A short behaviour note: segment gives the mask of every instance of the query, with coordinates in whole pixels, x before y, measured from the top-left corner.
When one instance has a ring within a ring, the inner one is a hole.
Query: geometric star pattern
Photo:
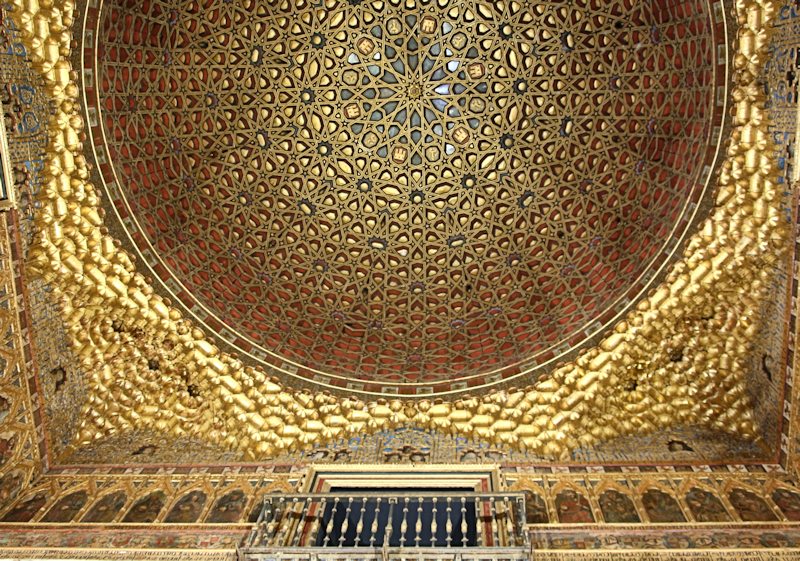
[[[571,2],[482,2],[475,0],[406,0],[362,1],[149,0],[104,2],[98,25],[97,102],[107,150],[126,204],[144,236],[137,243],[157,254],[166,275],[181,283],[187,302],[198,302],[234,334],[229,338],[263,350],[269,362],[313,381],[321,377],[416,388],[494,376],[501,380],[552,358],[554,347],[580,344],[593,324],[616,314],[617,306],[647,285],[641,278],[662,264],[665,246],[685,234],[687,208],[704,190],[703,167],[716,149],[714,130],[718,76],[714,25],[707,1],[578,0]]]

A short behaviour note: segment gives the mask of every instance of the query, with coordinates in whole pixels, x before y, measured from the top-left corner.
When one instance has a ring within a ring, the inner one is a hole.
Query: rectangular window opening
[[[330,491],[333,496],[325,505],[316,542],[316,547],[383,547],[388,539],[388,547],[473,547],[478,545],[478,509],[475,499],[468,495],[475,490],[470,488],[370,488],[332,487]]]

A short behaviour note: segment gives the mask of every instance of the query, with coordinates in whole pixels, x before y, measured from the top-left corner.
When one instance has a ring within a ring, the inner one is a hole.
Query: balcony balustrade
[[[456,493],[405,491],[395,492],[349,492],[318,494],[266,496],[258,520],[241,552],[242,558],[251,561],[283,560],[334,561],[368,561],[386,559],[432,560],[447,559],[499,561],[528,559],[529,548],[525,524],[525,506],[523,493]]]

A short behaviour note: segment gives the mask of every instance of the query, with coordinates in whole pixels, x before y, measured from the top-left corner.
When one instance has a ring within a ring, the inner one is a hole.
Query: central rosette
[[[467,143],[480,125],[480,116],[486,108],[485,100],[476,96],[487,92],[485,64],[477,59],[478,51],[469,47],[466,34],[455,31],[451,22],[441,22],[434,16],[400,15],[387,18],[383,24],[376,24],[353,38],[354,49],[348,54],[341,73],[342,88],[338,93],[347,125],[365,147],[399,165],[419,165],[436,162],[446,155],[454,155],[458,146]]]

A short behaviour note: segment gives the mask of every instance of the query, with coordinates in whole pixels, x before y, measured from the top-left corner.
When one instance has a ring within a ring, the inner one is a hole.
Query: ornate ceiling
[[[0,215],[0,547],[11,557],[72,555],[33,548],[77,546],[74,555],[140,556],[168,547],[234,549],[265,494],[291,492],[310,462],[347,463],[343,470],[371,471],[380,463],[498,464],[508,484],[525,491],[539,552],[557,558],[588,558],[626,547],[674,559],[748,556],[774,558],[783,547],[800,547],[798,384],[794,383],[798,256],[788,250],[795,207],[787,163],[797,126],[795,56],[798,14],[793,1],[743,0],[738,2],[546,3],[545,7],[456,2],[397,6],[377,2],[275,5],[285,42],[263,33],[264,12],[241,16],[244,4],[139,4],[13,0],[13,14],[0,5],[0,94],[18,195],[17,207]],[[437,332],[417,361],[404,361],[384,339],[403,326],[387,322],[363,329],[364,338],[381,337],[373,356],[400,364],[392,373],[409,379],[423,363],[440,382],[400,382],[337,350],[354,331],[323,339],[348,291],[356,295],[348,322],[367,321],[379,293],[382,315],[401,300],[422,305]],[[359,62],[345,57],[342,68],[361,72],[355,83],[325,84],[322,76],[338,70],[310,63],[334,59],[337,33],[318,39],[303,14],[321,18],[344,12],[358,14],[356,27],[340,24]],[[244,291],[244,267],[257,264],[240,231],[275,239],[271,224],[279,224],[292,243],[270,248],[281,259],[259,291]],[[390,228],[414,230],[413,216],[459,230],[465,241],[454,248],[436,227],[425,228],[436,255],[387,257],[403,246]],[[277,95],[269,106],[245,97],[262,88],[247,81],[291,62],[289,55],[258,50],[269,46],[302,55],[284,74],[301,99]],[[279,318],[247,335],[244,325],[256,307],[229,300],[230,293],[264,295],[283,286]],[[411,63],[409,32],[417,25],[417,51],[446,53],[458,32],[472,39],[452,65]],[[367,191],[337,163],[348,150],[379,154]],[[448,280],[440,286],[424,275],[424,295],[396,296],[390,273],[410,286],[413,260]],[[550,324],[524,317],[530,298],[564,287]],[[466,338],[491,338],[499,346],[465,367],[439,353],[468,357]],[[524,236],[497,230],[479,253],[481,229],[461,215],[498,227],[510,212]],[[598,267],[555,272],[530,256],[541,247],[553,266],[591,255]],[[510,72],[533,71],[537,63],[549,76],[520,91]],[[469,150],[496,158],[486,165],[463,171],[456,160]],[[324,192],[307,189],[311,181],[328,181],[345,200],[325,208]],[[293,306],[319,313],[320,324],[289,323]],[[391,47],[391,18],[403,7],[403,40]],[[334,271],[347,266],[364,274],[336,289]],[[533,337],[554,337],[553,360],[533,349]],[[389,146],[405,135],[406,163],[392,163]],[[470,9],[485,25],[444,26]],[[368,246],[363,252],[336,249],[335,234]],[[526,42],[514,38],[530,28],[559,35]],[[484,294],[497,296],[501,314],[484,317]],[[469,301],[480,310],[460,325],[450,323]],[[503,320],[523,361],[504,352]],[[329,153],[320,155],[312,138],[330,129]],[[252,127],[263,110],[273,111],[273,128]],[[436,166],[455,171],[426,184],[426,172]],[[303,291],[324,289],[340,298],[331,304]],[[301,124],[282,137],[274,117]],[[435,33],[422,33],[426,14],[437,14]],[[380,212],[379,199],[393,213],[378,234]],[[343,230],[332,227],[353,209],[361,211]],[[204,266],[179,259],[180,250],[207,259]],[[262,342],[285,327],[292,329],[271,347]],[[472,188],[455,182],[458,173],[476,175]],[[483,76],[468,76],[474,58],[483,61]],[[374,44],[370,55],[355,46],[364,35]],[[265,175],[247,183],[256,158]],[[469,298],[460,291],[478,263]],[[601,548],[603,552],[560,552],[563,547]],[[608,294],[591,309],[586,292]],[[370,131],[378,137],[372,153],[362,142]],[[343,116],[351,102],[361,106],[361,116]],[[585,73],[565,72],[560,63],[581,65]],[[590,37],[579,30],[604,16]],[[453,136],[461,125],[470,137],[461,144]],[[193,42],[205,24],[208,46]],[[320,272],[302,260],[325,260]],[[241,56],[228,68],[213,61]],[[203,180],[188,186],[178,172]],[[525,207],[523,185],[535,197]],[[231,33],[209,33],[226,23]],[[485,335],[469,323],[484,321]],[[573,297],[574,313],[561,306]]]
[[[610,2],[551,4],[343,2],[310,6],[295,1],[248,11],[246,4],[85,4],[78,19],[73,7],[20,3],[19,33],[55,111],[47,126],[49,141],[32,215],[27,266],[37,341],[54,380],[44,391],[76,399],[70,423],[55,430],[70,452],[117,441],[148,451],[145,435],[204,445],[259,462],[364,434],[410,428],[548,459],[573,457],[614,438],[637,439],[659,431],[735,434],[758,450],[760,433],[780,438],[780,424],[765,432],[748,387],[760,353],[783,352],[783,337],[763,342],[763,318],[774,312],[788,317],[786,266],[787,199],[770,154],[760,80],[773,4],[744,3],[729,18],[721,2],[698,0],[677,5]],[[769,382],[758,412],[779,411],[783,372]],[[718,140],[731,140],[718,155]]]
[[[101,166],[106,185],[135,247],[178,300],[226,342],[275,369],[316,383],[365,392],[440,393],[525,375],[583,342],[615,318],[653,281],[687,230],[716,160],[725,96],[724,26],[714,24],[710,3],[700,1],[674,6],[625,0],[567,3],[390,1],[389,2],[105,2],[93,32],[97,49],[87,50],[84,65],[97,65],[87,102],[98,112],[91,142],[109,164]]]

